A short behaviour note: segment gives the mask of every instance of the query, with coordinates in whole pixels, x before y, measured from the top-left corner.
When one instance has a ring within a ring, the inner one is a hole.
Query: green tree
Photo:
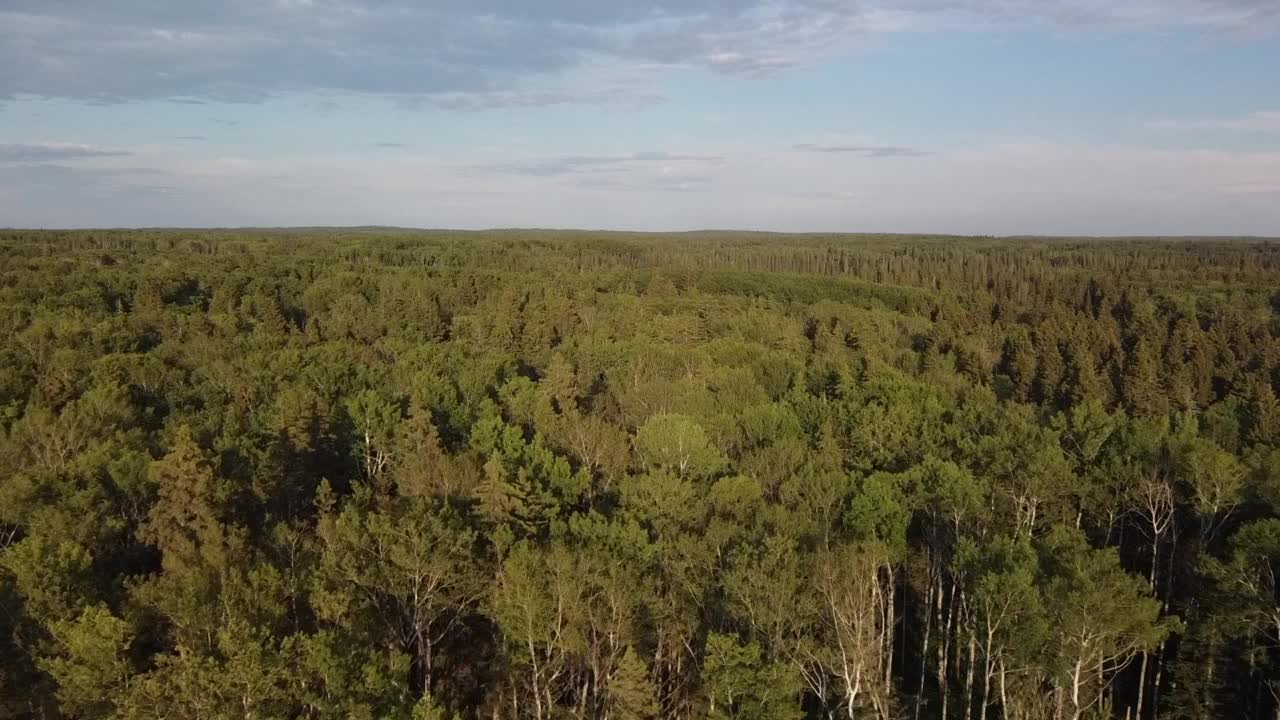
[[[1221,594],[1221,603],[1215,607],[1215,625],[1229,638],[1244,640],[1247,644],[1248,666],[1275,698],[1280,692],[1280,680],[1277,674],[1276,651],[1280,646],[1280,519],[1265,519],[1250,522],[1242,526],[1230,539],[1230,554],[1224,562],[1211,557],[1204,560],[1205,574]]]
[[[804,716],[797,701],[802,685],[799,675],[793,666],[785,663],[769,662],[763,659],[759,646],[754,642],[743,645],[735,636],[712,633],[707,638],[706,653],[702,670],[703,682],[708,704],[708,717],[729,720],[777,720]]]
[[[12,574],[14,587],[22,602],[25,614],[42,623],[71,620],[80,614],[88,598],[93,596],[92,556],[84,547],[72,542],[56,542],[39,535],[32,535],[0,552],[0,566]]]
[[[478,572],[475,535],[453,509],[427,498],[407,498],[384,512],[367,508],[368,498],[358,498],[337,516],[324,518],[318,530],[323,546],[312,599],[319,617],[340,627],[356,626],[370,633],[372,641],[388,642],[411,659],[407,684],[417,696],[431,692],[436,680],[434,670],[439,646],[465,614],[475,607],[486,590]]]
[[[203,565],[222,566],[230,560],[228,553],[232,539],[224,522],[225,507],[231,496],[231,489],[225,481],[216,476],[188,426],[178,427],[170,452],[151,464],[147,475],[156,488],[157,498],[139,532],[140,538],[160,549],[165,569],[177,574]]]
[[[962,541],[957,553],[957,571],[965,578],[966,600],[972,631],[981,650],[983,660],[979,718],[985,720],[991,707],[998,704],[1005,717],[1030,717],[1034,715],[1041,678],[1034,671],[1041,659],[1041,644],[1045,641],[1048,630],[1037,585],[1037,559],[1033,546],[1025,539],[998,536],[980,545],[966,538]]]
[[[609,716],[621,720],[656,720],[659,716],[659,708],[657,702],[657,689],[650,677],[648,670],[633,648],[629,646],[623,654],[613,675],[609,682]]]
[[[666,469],[681,477],[700,478],[715,474],[724,466],[725,460],[711,442],[702,426],[688,416],[675,414],[660,414],[649,418],[638,432],[635,441],[637,451],[645,462],[651,466]]]
[[[1199,520],[1201,544],[1207,544],[1213,540],[1218,530],[1243,500],[1245,468],[1238,458],[1207,439],[1197,437],[1189,440],[1179,449],[1179,462],[1180,474],[1188,487],[1193,507]]]
[[[111,716],[119,699],[127,694],[134,672],[128,657],[134,634],[128,623],[113,616],[107,608],[100,606],[86,608],[77,619],[55,622],[49,627],[55,642],[56,652],[39,660],[40,668],[53,677],[58,686],[57,695],[60,708],[70,715],[81,718],[106,718]]]
[[[492,599],[491,611],[500,628],[512,658],[514,676],[510,678],[513,689],[518,693],[516,716],[542,720],[557,716],[556,701],[574,672],[573,657],[584,649],[585,641],[580,633],[581,625],[574,622],[583,612],[583,592],[574,555],[559,543],[543,551],[524,541],[515,545],[502,565]]]
[[[1126,666],[1130,659],[1157,646],[1175,626],[1161,619],[1161,603],[1152,596],[1150,586],[1140,578],[1125,572],[1114,549],[1093,549],[1078,531],[1059,526],[1052,530],[1041,546],[1041,594],[1051,628],[1050,645],[1052,656],[1049,668],[1059,714],[1078,719],[1093,708],[1106,707],[1112,669]]]
[[[385,483],[384,475],[392,460],[392,453],[400,419],[400,407],[374,390],[366,390],[349,399],[345,405],[352,425],[356,453],[364,480],[381,485]]]

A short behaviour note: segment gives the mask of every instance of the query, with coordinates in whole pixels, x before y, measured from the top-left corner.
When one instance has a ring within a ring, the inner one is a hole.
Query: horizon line
[[[791,236],[831,235],[852,237],[872,236],[992,239],[1170,240],[1201,240],[1280,241],[1280,235],[1260,235],[1243,233],[1149,234],[1123,234],[963,233],[928,231],[820,230],[770,230],[735,228],[705,228],[670,230],[635,230],[619,228],[498,226],[485,228],[424,227],[368,224],[364,225],[281,225],[247,226],[150,226],[0,227],[0,232],[247,232],[291,232],[392,231],[410,233],[465,233],[472,234],[525,232],[548,233],[592,233],[630,235],[672,235],[727,234]]]

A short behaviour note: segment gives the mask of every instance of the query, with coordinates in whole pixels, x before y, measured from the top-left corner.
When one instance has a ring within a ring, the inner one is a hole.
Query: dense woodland
[[[1280,243],[1254,240],[1077,240],[736,234],[642,235],[558,232],[422,233],[370,231],[0,231],[0,718],[648,720],[1266,718],[1280,716]]]

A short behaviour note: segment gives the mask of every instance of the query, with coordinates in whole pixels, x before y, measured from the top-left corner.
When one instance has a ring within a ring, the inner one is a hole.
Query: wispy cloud
[[[779,55],[758,55],[731,51],[709,53],[705,58],[708,65],[715,69],[732,73],[751,75],[764,75],[795,66],[800,62],[795,58]]]
[[[534,108],[567,105],[617,106],[635,108],[652,105],[666,101],[666,96],[656,91],[627,88],[608,88],[581,90],[522,90],[440,93],[416,102],[425,102],[444,109],[473,111],[516,108]]]
[[[129,155],[127,151],[107,149],[92,145],[60,142],[47,142],[31,144],[0,144],[0,162],[40,162]]]
[[[385,141],[375,143],[375,146],[379,148],[390,149],[398,149],[406,147],[406,143]]]
[[[594,193],[687,193],[708,191],[717,181],[729,161],[725,156],[713,154],[686,154],[661,151],[645,151],[612,155],[572,155],[541,157],[518,161],[469,166],[458,169],[461,177],[473,181],[491,175],[496,182],[530,183],[534,186],[557,185],[563,188]]]
[[[0,163],[0,219],[17,226],[385,224],[468,227],[517,226],[682,229],[720,227],[790,230],[848,230],[939,231],[987,234],[1274,234],[1277,226],[1276,191],[1280,189],[1280,153],[1259,151],[1158,150],[1136,146],[1029,141],[971,145],[906,162],[831,162],[833,155],[728,141],[649,152],[518,157],[501,165],[503,148],[493,148],[488,165],[463,166],[409,153],[273,158],[210,158],[193,151],[175,157],[171,148],[137,147],[133,157],[105,162]]]
[[[1073,28],[1103,27],[1136,28],[1192,28],[1237,33],[1254,34],[1275,32],[1280,21],[1280,6],[1272,0],[1127,0],[1123,2],[1110,2],[1106,0],[902,0],[880,0],[871,6],[892,18],[889,26],[901,29],[927,24],[935,26],[949,24],[1034,24]]]
[[[574,186],[585,190],[598,191],[629,191],[682,193],[704,191],[710,187],[715,179],[707,175],[682,173],[650,174],[651,175],[607,177],[583,177],[574,182]]]
[[[1189,119],[1162,119],[1147,124],[1149,128],[1161,130],[1221,130],[1271,132],[1280,132],[1280,109],[1254,112],[1243,116],[1227,118]]]
[[[159,3],[142,0],[103,3],[98,0],[7,0],[0,17],[0,99],[33,96],[108,103],[160,99],[184,103],[216,101],[256,102],[282,94],[346,93],[422,99],[430,106],[459,110],[575,104],[640,104],[661,101],[661,94],[645,88],[600,86],[544,89],[582,69],[637,66],[698,67],[729,74],[768,75],[804,63],[866,35],[917,28],[980,24],[1091,25],[1274,32],[1280,24],[1280,5],[1273,0],[1136,0],[1120,3],[1093,0],[633,0],[598,2],[530,2],[522,0],[416,2],[411,0],[330,0],[310,3],[231,0],[215,3]]]
[[[680,169],[695,166],[719,165],[725,161],[722,156],[675,154],[658,151],[649,151],[620,155],[574,155],[540,158],[520,162],[473,166],[469,169],[473,171],[540,177],[548,177],[583,174],[595,174],[647,168],[671,176]]]
[[[1266,180],[1259,181],[1231,183],[1221,187],[1221,192],[1232,195],[1280,194],[1280,179],[1268,181]]]
[[[931,152],[910,147],[898,146],[824,144],[804,143],[795,145],[793,149],[808,152],[835,154],[850,154],[873,158],[887,158],[920,157],[931,155]]]

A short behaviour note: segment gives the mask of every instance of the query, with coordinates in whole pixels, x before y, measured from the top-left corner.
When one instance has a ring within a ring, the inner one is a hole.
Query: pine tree
[[[1162,415],[1168,412],[1168,401],[1159,377],[1159,364],[1151,342],[1139,339],[1126,358],[1121,383],[1121,395],[1128,410],[1135,415],[1140,416]]]
[[[457,465],[444,449],[430,409],[416,402],[411,408],[409,415],[399,427],[395,442],[395,450],[392,468],[399,494],[406,496],[433,496],[446,497],[465,490],[460,483],[463,479]]]
[[[499,456],[495,454],[484,466],[484,478],[474,492],[479,505],[479,513],[491,523],[496,524],[520,523],[520,518],[527,512],[526,495],[521,488],[509,481],[504,464]]]
[[[140,538],[160,549],[165,570],[178,573],[203,565],[221,566],[227,562],[228,540],[222,514],[230,495],[229,486],[215,475],[188,427],[184,425],[178,428],[170,452],[150,465],[148,476],[156,488],[157,499],[139,532]]]
[[[657,689],[647,669],[633,648],[629,646],[624,653],[612,678],[609,683],[610,717],[620,720],[656,720],[659,716],[659,709],[657,701]]]
[[[1037,366],[1035,351],[1025,327],[1016,325],[1006,337],[1002,351],[999,367],[1000,372],[1007,377],[1017,398],[1025,400],[1032,395]]]
[[[1065,408],[1076,407],[1092,398],[1104,401],[1107,399],[1093,356],[1088,347],[1078,340],[1066,345],[1064,349],[1064,380],[1059,398],[1060,405]]]
[[[796,700],[802,685],[796,669],[788,663],[775,663],[765,660],[758,645],[754,642],[743,645],[735,636],[713,633],[708,636],[703,674],[708,706],[708,717],[719,720],[797,720],[804,715]]]
[[[1250,444],[1261,445],[1280,446],[1280,404],[1269,382],[1263,377],[1255,376],[1247,383],[1245,396],[1248,403],[1246,439]]]
[[[111,718],[116,704],[127,691],[135,671],[131,666],[128,655],[134,633],[128,623],[115,617],[103,606],[87,607],[76,620],[55,622],[50,629],[55,641],[56,652],[39,660],[40,668],[53,677],[58,685],[57,696],[61,710],[78,718]]]

